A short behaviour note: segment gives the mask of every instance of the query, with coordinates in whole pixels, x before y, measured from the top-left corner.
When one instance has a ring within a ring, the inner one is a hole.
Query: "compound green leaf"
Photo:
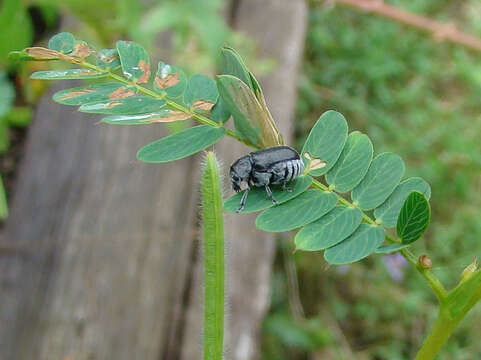
[[[160,110],[153,113],[142,114],[134,115],[112,115],[104,118],[99,122],[114,125],[137,125],[157,123],[169,123],[189,119],[190,116],[172,109],[164,108]]]
[[[102,101],[111,100],[119,98],[123,98],[133,96],[135,95],[135,88],[126,86],[119,83],[103,83],[86,86],[62,90],[53,95],[53,100],[59,103],[67,105],[73,105],[77,106],[88,103]]]
[[[405,168],[403,160],[397,155],[390,153],[382,153],[373,160],[366,175],[363,179],[352,191],[351,198],[358,207],[363,210],[370,210],[375,208],[385,201],[399,183],[404,173]]]
[[[153,163],[162,163],[177,160],[188,156],[198,152],[213,144],[219,140],[224,136],[226,131],[224,127],[214,127],[207,125],[200,125],[174,134],[163,138],[149,144],[139,150],[137,154],[137,159],[144,162]]]
[[[424,179],[417,177],[410,178],[400,183],[384,203],[374,210],[374,215],[378,221],[385,227],[393,227],[396,225],[399,213],[406,199],[411,192],[417,191],[425,195],[428,200],[431,194],[431,190],[429,184]]]
[[[162,99],[157,99],[146,96],[135,96],[122,99],[116,99],[112,100],[89,103],[80,106],[78,110],[81,112],[101,114],[126,115],[130,115],[146,113],[158,111],[165,105],[165,101]]]
[[[74,50],[75,40],[74,36],[70,33],[66,32],[62,32],[60,33],[55,35],[49,40],[48,47],[53,50],[60,52],[64,54],[68,54],[72,52]]]
[[[380,246],[376,249],[375,253],[380,254],[387,254],[398,251],[409,246],[409,244],[402,244],[396,243],[398,244],[385,244]]]
[[[355,131],[348,136],[344,147],[336,163],[326,174],[326,182],[336,191],[342,193],[352,190],[363,178],[366,174],[371,163],[373,155],[373,146],[368,136],[357,131]]]
[[[108,70],[113,70],[117,69],[121,66],[120,57],[118,52],[117,49],[102,49],[97,52],[97,65],[103,69]]]
[[[308,189],[312,182],[312,178],[307,176],[301,176],[288,184],[288,186],[292,191],[290,192],[282,190],[281,186],[273,185],[271,188],[274,198],[278,201],[279,204],[286,202],[296,197]],[[262,187],[253,187],[250,191],[244,209],[239,213],[250,213],[266,209],[274,206],[272,202],[267,195],[265,189]],[[243,192],[240,192],[227,199],[224,203],[224,210],[228,212],[236,212],[239,206]]]
[[[337,244],[353,233],[358,227],[362,220],[362,214],[360,210],[355,208],[350,208],[343,206],[337,206],[319,219],[303,227],[295,236],[296,250],[315,251],[325,249]]]
[[[295,229],[310,223],[318,219],[335,207],[338,197],[334,193],[311,189],[304,192],[295,198],[280,205],[267,209],[256,218],[256,227],[261,230],[272,232],[281,232]]]
[[[176,98],[182,96],[186,88],[187,82],[187,78],[183,70],[175,66],[170,65],[160,61],[158,64],[157,72],[154,78],[154,90],[160,93],[164,93],[171,98]],[[213,79],[208,78],[213,82]]]
[[[251,90],[255,90],[254,89],[249,71],[246,66],[239,54],[232,48],[225,46],[221,49],[221,66],[222,74],[231,75],[239,79],[245,83]]]
[[[397,234],[402,240],[402,244],[409,244],[419,239],[427,228],[430,220],[430,208],[429,203],[425,196],[421,192],[413,191],[406,199],[399,215],[397,223]]]
[[[44,71],[38,71],[31,74],[31,79],[52,80],[80,79],[89,79],[106,77],[109,74],[98,72],[93,70],[85,69],[68,69],[66,70]]]
[[[385,234],[383,227],[366,224],[361,224],[356,230],[356,231],[343,241],[334,246],[327,249],[324,254],[325,260],[330,264],[334,264],[336,265],[352,263],[362,259],[375,252],[375,251],[384,240]]]
[[[199,74],[197,74],[190,77],[187,83],[184,95],[184,101],[187,106],[192,106],[199,109],[204,110],[210,110],[214,105],[217,101],[219,94],[215,81],[211,78],[207,76]]]
[[[119,55],[123,73],[127,79],[135,82],[141,84],[149,81],[151,72],[150,67],[150,59],[145,49],[137,43],[129,41],[117,41],[116,46]]]
[[[306,141],[302,150],[302,157],[306,165],[308,161],[304,155],[305,153],[309,153],[310,157],[313,158],[322,160],[326,162],[326,166],[320,169],[311,170],[310,174],[314,176],[319,176],[329,171],[335,164],[341,153],[346,141],[348,128],[347,123],[343,115],[335,111],[330,110],[322,114],[312,129]]]

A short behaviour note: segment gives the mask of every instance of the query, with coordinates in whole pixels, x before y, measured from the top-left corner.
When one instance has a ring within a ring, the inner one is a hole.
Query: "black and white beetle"
[[[230,168],[230,178],[233,190],[237,192],[241,191],[241,184],[244,180],[247,186],[242,198],[237,212],[240,212],[244,207],[251,186],[265,187],[267,194],[274,204],[278,204],[273,195],[268,184],[282,184],[282,189],[289,191],[286,187],[286,183],[301,175],[304,169],[304,165],[297,151],[287,146],[277,146],[252,152],[234,162]]]

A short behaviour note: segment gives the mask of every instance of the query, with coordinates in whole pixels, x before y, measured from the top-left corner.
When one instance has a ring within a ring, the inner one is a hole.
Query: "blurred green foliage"
[[[332,109],[342,112],[349,122],[350,128],[368,133],[375,145],[375,153],[390,151],[400,154],[406,162],[407,176],[418,175],[428,180],[432,187],[432,221],[423,241],[418,242],[413,249],[416,254],[428,253],[434,264],[433,270],[450,289],[457,283],[462,271],[481,251],[481,144],[481,54],[469,51],[459,46],[436,42],[428,35],[398,24],[349,9],[317,1],[310,6],[308,35],[299,88],[300,94],[297,111],[297,133],[298,145],[302,143],[321,112]],[[308,319],[323,314],[320,327],[331,334],[333,342],[320,343],[316,351],[293,343],[268,326],[264,328],[264,359],[288,360],[307,359],[406,359],[414,357],[436,315],[437,307],[435,298],[419,276],[410,268],[403,268],[404,278],[395,282],[391,277],[393,265],[377,256],[348,267],[331,267],[327,269],[321,254],[297,252],[294,256],[300,283],[299,293]],[[481,6],[477,1],[455,2],[444,0],[417,0],[408,2],[399,0],[388,2],[404,9],[441,21],[456,21],[464,30],[481,37]],[[481,346],[476,336],[481,330],[479,305],[466,317],[438,359],[473,359],[481,357]],[[290,279],[282,262],[278,262],[274,278],[273,303],[266,325],[272,317],[292,317],[288,303],[289,291],[280,286]]]

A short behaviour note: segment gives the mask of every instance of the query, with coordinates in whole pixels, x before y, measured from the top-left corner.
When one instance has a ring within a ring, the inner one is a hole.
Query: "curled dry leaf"
[[[126,87],[120,87],[108,95],[110,99],[121,99],[133,96],[135,95],[135,91]]]
[[[212,102],[204,100],[198,100],[194,102],[193,107],[196,109],[201,110],[210,111],[215,104]]]
[[[326,166],[327,164],[326,162],[320,159],[314,158],[308,153],[306,153],[308,152],[304,153],[304,157],[309,161],[307,166],[306,167],[306,173],[313,170],[320,169]]]
[[[63,59],[69,61],[75,60],[72,57],[61,53],[57,51],[41,47],[29,47],[25,49],[26,54],[33,57],[38,60],[48,60]]]
[[[139,78],[137,82],[140,83],[147,83],[150,77],[150,68],[149,64],[145,61],[144,60],[140,60],[138,64],[138,66],[141,70],[143,73],[143,75]]]
[[[177,84],[180,80],[179,76],[179,72],[174,72],[176,73],[168,74],[164,77],[156,76],[154,80],[158,88],[163,89],[171,87]]]

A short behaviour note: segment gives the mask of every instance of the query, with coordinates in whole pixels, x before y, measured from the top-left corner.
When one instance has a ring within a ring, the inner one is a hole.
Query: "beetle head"
[[[239,159],[231,166],[230,171],[230,180],[234,191],[239,192],[241,189],[241,185],[242,181],[246,181],[249,178],[252,168],[250,157],[247,155]]]

